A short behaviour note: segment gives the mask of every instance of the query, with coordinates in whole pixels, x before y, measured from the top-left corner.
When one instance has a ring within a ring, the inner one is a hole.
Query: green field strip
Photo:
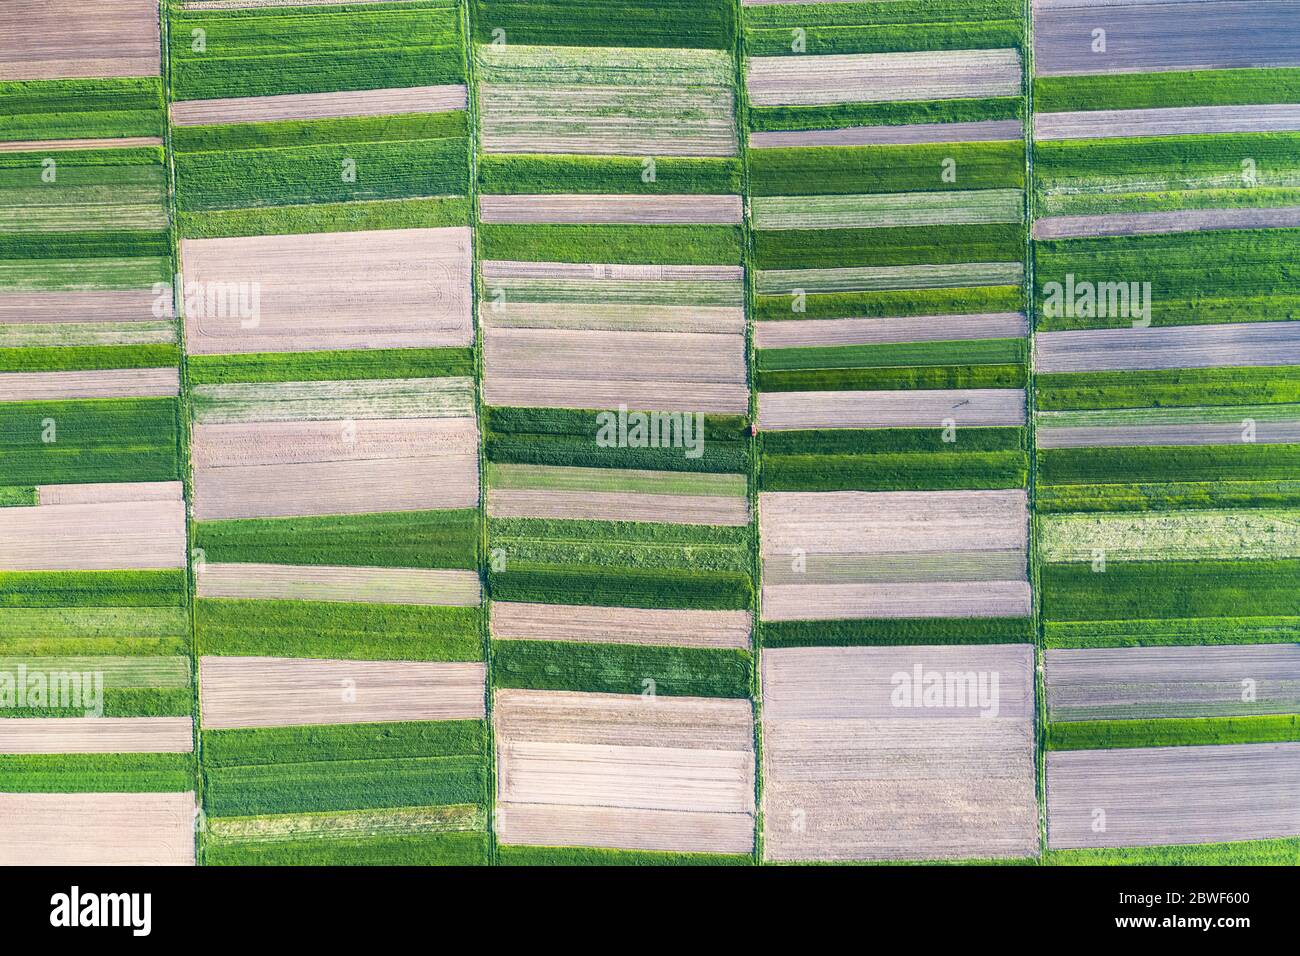
[[[504,866],[590,867],[598,866],[752,866],[756,860],[747,855],[628,850],[604,848],[503,845],[497,851],[499,863]]]
[[[1236,507],[1244,508],[1294,506],[1300,505],[1300,481],[1282,479],[1278,480],[1132,483],[1057,485],[1040,485],[1037,490],[1039,514],[1091,511],[1100,512],[1152,511]]]
[[[756,636],[763,647],[881,646],[1033,643],[1033,628],[1030,618],[910,618],[845,620],[763,621],[756,625]]]
[[[179,359],[179,348],[173,344],[147,344],[112,346],[66,346],[15,348],[0,348],[0,372],[58,372],[175,367]]]
[[[140,688],[134,689],[119,689],[105,688],[95,696],[100,705],[92,710],[84,706],[74,707],[59,707],[51,701],[43,701],[36,705],[24,707],[6,705],[3,709],[4,718],[81,718],[89,716],[112,718],[147,717],[192,717],[192,689],[188,685],[182,688],[170,689]]]
[[[168,11],[169,33],[188,38],[196,28],[204,32],[204,49],[196,50],[192,42],[169,45],[171,92],[175,100],[429,86],[465,82],[460,15],[453,2],[405,2],[315,8],[308,17],[296,8],[271,8],[210,11]]]
[[[183,168],[183,157],[193,154],[222,153],[245,150],[266,151],[335,145],[350,146],[371,143],[393,143],[429,140],[460,140],[463,148],[469,133],[467,114],[463,109],[435,112],[418,112],[363,116],[351,116],[174,127],[171,136],[172,153],[180,162],[178,169]]]
[[[366,660],[481,661],[483,652],[479,634],[482,611],[477,607],[446,607],[415,605],[199,598],[196,602],[196,625],[201,652],[206,655],[285,657]]]
[[[655,157],[655,177],[648,183],[643,176],[644,160],[632,157],[532,154],[485,155],[477,157],[477,191],[484,195],[523,194],[621,194],[632,195],[739,194],[742,189],[740,160],[731,158]]]
[[[742,260],[742,239],[739,227],[706,225],[598,225],[481,224],[476,229],[480,259],[583,263],[598,259],[605,264],[684,264],[689,265],[740,264]]]
[[[467,225],[471,214],[469,199],[457,195],[423,198],[327,203],[319,203],[308,206],[285,206],[202,212],[180,212],[177,217],[177,229],[184,238],[213,238],[421,228],[436,228]]]
[[[971,314],[1023,310],[1026,297],[1023,288],[1018,285],[988,285],[990,286],[851,292],[812,293],[798,298],[789,294],[758,295],[755,299],[755,319],[760,320],[780,320],[794,317],[810,319],[860,317],[908,317],[945,313]]]
[[[1047,648],[1063,648],[1263,644],[1294,642],[1300,639],[1300,616],[1275,616],[1241,617],[1222,617],[1109,620],[1047,622],[1045,630]]]
[[[732,649],[689,648],[522,640],[495,640],[491,646],[493,687],[609,694],[644,694],[648,692],[670,696],[726,698],[750,698],[754,664],[748,651]]]
[[[1167,482],[1282,481],[1292,478],[1300,467],[1300,444],[1240,444],[1200,446],[1143,446],[1108,448],[1082,448],[1040,449],[1037,453],[1039,481],[1045,485],[1101,485],[1103,479],[1123,485]]]
[[[1052,866],[1122,866],[1129,865],[1154,866],[1294,866],[1300,863],[1300,837],[1228,843],[1096,849],[1048,850],[1044,852],[1042,864]]]
[[[829,55],[887,53],[926,50],[964,50],[1012,48],[1020,45],[1022,26],[1015,18],[975,23],[857,24],[818,25],[806,27],[806,54],[811,55]],[[791,49],[791,30],[787,27],[763,28],[748,27],[745,31],[747,50],[751,56],[795,55]]]
[[[744,474],[682,473],[621,469],[561,467],[489,463],[485,470],[488,487],[494,489],[530,489],[575,492],[617,493],[746,497],[746,482]]]
[[[163,136],[165,122],[162,85],[158,77],[123,77],[117,78],[38,80],[0,82],[0,141],[37,141],[67,139]]]
[[[756,230],[754,266],[765,270],[991,262],[1001,262],[1020,258],[1024,229],[1018,222],[972,225],[937,225],[870,228]]]
[[[1036,403],[1041,410],[1083,410],[1255,405],[1260,404],[1292,404],[1300,402],[1300,366],[1272,366],[1268,367],[1225,367],[1217,368],[1037,374],[1035,385]]]
[[[23,507],[34,506],[38,504],[39,495],[35,486],[2,486],[0,490],[0,507]]]
[[[184,753],[164,754],[44,754],[0,755],[0,792],[22,793],[135,792],[184,792],[194,789],[195,762],[192,754]]]
[[[1028,344],[1021,338],[915,342],[833,346],[776,348],[757,350],[757,369],[762,372],[826,369],[851,369],[889,367],[1006,365],[1026,362]]]
[[[50,608],[69,607],[90,608],[183,607],[186,599],[185,571],[171,570],[74,571],[0,571],[0,608]]]
[[[1028,479],[1029,454],[1025,451],[985,452],[960,450],[950,453],[937,452],[847,455],[764,455],[760,469],[760,488],[764,491],[860,491],[988,489],[1024,488]]]
[[[1201,561],[1106,561],[1104,571],[1094,572],[1090,563],[1046,564],[1041,567],[1044,613],[1053,621],[1141,620],[1180,617],[1236,617],[1244,607],[1259,616],[1300,616],[1300,592],[1294,585],[1300,578],[1300,559],[1248,561],[1211,560]]]
[[[170,260],[165,256],[126,256],[65,259],[0,259],[0,291],[125,291],[151,288],[158,283],[169,283],[172,278]]]
[[[622,567],[584,567],[568,564],[545,565],[517,562],[510,565],[510,570],[488,574],[493,600],[536,603],[584,604],[596,606],[713,610],[742,610],[749,608],[752,586],[748,570],[727,572],[680,569],[644,570]]]
[[[1024,388],[1028,378],[1025,362],[1010,364],[972,365],[884,366],[867,368],[803,369],[756,372],[755,381],[758,392],[841,391],[919,389]]]
[[[960,191],[989,188],[1024,188],[1024,145],[1018,142],[944,144],[790,147],[755,149],[749,155],[752,196],[819,195]],[[944,182],[944,160],[956,163],[957,181]]]
[[[731,49],[737,25],[731,0],[603,0],[598,5],[578,0],[546,0],[540,3],[523,0],[471,0],[473,24],[472,39],[480,43],[500,42],[546,46],[580,46]]]
[[[1231,744],[1271,743],[1300,740],[1300,715],[1260,715],[1248,716],[1147,719],[1143,720],[1125,720],[1052,722],[1047,727],[1046,750],[1072,750]]]
[[[203,864],[211,866],[293,866],[297,867],[372,866],[463,866],[486,865],[490,859],[488,834],[482,830],[468,832],[364,836],[315,837],[308,839],[231,843],[205,838]]]
[[[253,353],[188,356],[189,381],[194,385],[371,379],[460,377],[473,375],[473,354],[471,348],[436,348],[432,349],[393,349],[353,350],[277,353]]]
[[[486,722],[477,720],[447,720],[443,721],[401,721],[397,722],[210,730],[202,731],[205,767],[256,766],[333,760],[396,759],[403,757],[486,756]]]
[[[1300,68],[1260,68],[1256,69],[1168,70],[1146,73],[1036,77],[1033,82],[1036,110],[1043,112],[1071,112],[1104,109],[1142,109],[1197,106],[1300,103]]]

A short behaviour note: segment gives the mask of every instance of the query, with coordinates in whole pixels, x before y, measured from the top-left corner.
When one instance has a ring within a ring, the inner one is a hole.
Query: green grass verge
[[[1034,632],[1029,618],[897,618],[853,620],[760,622],[756,627],[756,640],[764,647],[869,646],[1032,643]]]
[[[551,225],[479,224],[477,231],[480,258],[486,259],[582,263],[594,261],[619,264],[742,264],[742,234],[739,226],[680,225]]]
[[[196,770],[193,754],[159,754],[46,754],[0,755],[0,792],[55,793],[106,792],[177,792],[195,790]]]
[[[1263,715],[1258,716],[1146,719],[1139,720],[1050,722],[1047,726],[1045,747],[1049,750],[1071,750],[1230,744],[1268,743],[1300,740],[1300,715]]]
[[[650,692],[667,696],[747,698],[753,677],[752,659],[746,650],[713,649],[517,640],[492,641],[492,682],[497,687],[600,693],[639,694]]]
[[[196,385],[218,384],[440,377],[455,376],[468,377],[474,374],[472,348],[435,348],[431,349],[385,349],[189,356],[188,363],[190,381]]]

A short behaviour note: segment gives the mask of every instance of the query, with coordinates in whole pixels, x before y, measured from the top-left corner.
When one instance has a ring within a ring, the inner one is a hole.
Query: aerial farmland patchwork
[[[0,44],[0,864],[325,865],[1300,864],[1300,324],[1300,3],[1287,0],[108,0],[95,6],[12,0]]]

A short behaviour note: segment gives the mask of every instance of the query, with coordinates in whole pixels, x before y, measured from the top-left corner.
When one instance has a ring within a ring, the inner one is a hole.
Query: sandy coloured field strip
[[[479,197],[480,221],[485,223],[566,224],[740,224],[743,214],[741,197],[736,195],[662,195],[649,196],[582,194],[565,195],[555,194],[533,195],[514,194],[510,195],[484,195]]]
[[[871,618],[997,617],[1027,617],[1032,607],[1032,592],[1029,582],[1022,580],[1009,581],[892,583],[888,584],[801,584],[763,585],[762,617],[766,621],[839,620]]]
[[[208,844],[256,844],[284,840],[341,837],[370,837],[388,835],[442,833],[485,829],[485,811],[478,807],[462,804],[432,807],[407,807],[283,814],[251,817],[208,817],[206,833]]]
[[[1017,141],[1023,138],[1023,124],[1017,120],[993,120],[985,121],[887,126],[850,127],[828,130],[760,131],[749,133],[749,147],[754,148],[880,145],[919,145],[933,143],[1005,141]]]
[[[494,639],[511,639],[687,647],[748,649],[750,645],[750,614],[746,611],[671,610],[500,602],[491,604],[491,630]]]
[[[744,272],[743,267],[723,265],[666,265],[644,264],[568,263],[504,260],[485,260],[479,265],[484,280],[526,279],[579,280],[602,282],[632,281],[651,282],[688,281],[704,283],[720,283],[729,287],[743,282]]]
[[[99,866],[110,865],[189,866],[195,863],[194,825],[196,805],[194,792],[168,793],[0,793],[0,865],[41,866]]]
[[[118,482],[48,485],[37,485],[38,505],[62,505],[101,504],[119,502],[167,501],[178,502],[183,500],[183,484],[178,481],[168,482]]]
[[[501,153],[570,153],[645,156],[733,156],[737,150],[731,58],[726,52],[713,50],[546,47],[511,43],[475,46],[481,142],[485,151]]]
[[[256,383],[217,385],[197,385],[193,387],[195,421],[200,424],[334,420],[470,418],[474,415],[474,380],[468,376],[435,378]]]
[[[181,500],[147,500],[0,508],[0,570],[111,570],[183,568],[186,564],[185,507]]]
[[[492,329],[484,332],[484,397],[489,404],[501,406],[607,408],[624,404],[632,408],[730,413],[742,413],[748,406],[744,338],[740,335],[640,332],[612,332],[522,329]]]
[[[1034,3],[1034,71],[1040,76],[1295,66],[1300,65],[1300,4],[1292,0],[1274,0],[1249,4],[1193,0],[1189,2],[1105,3]],[[1106,48],[1102,53],[1093,49],[1094,30],[1105,30]]]
[[[764,818],[768,860],[939,859],[1030,856],[1038,850],[1034,787],[1033,650],[1028,645],[1005,646],[770,649],[763,654]]]
[[[755,324],[755,344],[757,348],[791,348],[796,347],[970,340],[1024,337],[1028,331],[1028,323],[1023,313],[1010,312],[963,315],[939,315],[898,318],[858,318],[786,321],[760,321]]]
[[[542,518],[650,522],[701,525],[744,526],[749,524],[749,511],[747,499],[735,496],[675,495],[647,493],[572,491],[526,489],[489,489],[487,503],[488,516],[499,518]]]
[[[503,307],[495,307],[493,302],[482,302],[478,311],[483,328],[520,328],[597,331],[624,331],[743,334],[745,330],[744,310],[740,307],[724,306],[691,306],[647,304],[545,302],[522,302],[506,301]]]
[[[478,500],[477,428],[473,420],[448,418],[195,425],[193,443],[195,517],[201,520],[231,518],[331,514],[474,507]]]
[[[1034,114],[1034,135],[1036,140],[1146,137],[1195,134],[1300,131],[1300,105],[1284,104],[1265,104],[1116,110]]]
[[[203,728],[214,729],[245,727],[462,719],[482,719],[485,715],[485,665],[474,662],[355,661],[204,656],[200,668]]]
[[[176,368],[147,368],[57,372],[14,372],[0,373],[0,401],[48,401],[52,400],[142,397],[172,397],[179,394],[179,374]]]
[[[1111,560],[1300,558],[1300,509],[1252,509],[1242,508],[1090,514],[1051,514],[1040,518],[1039,559],[1051,562],[1092,562],[1099,551]]]
[[[759,394],[758,426],[765,430],[829,429],[834,428],[945,427],[948,422],[960,427],[1023,425],[1026,419],[1024,391],[1017,389],[966,389],[962,390],[788,392],[767,392]]]
[[[192,435],[192,459],[196,471],[253,466],[400,459],[443,459],[463,467],[466,459],[477,458],[478,430],[474,417],[456,418],[428,418],[254,422],[196,425]]]
[[[753,819],[749,814],[728,812],[716,813],[590,806],[570,806],[499,802],[494,811],[495,835],[502,845],[518,845],[612,847],[634,850],[748,854],[754,845]]]
[[[1052,849],[1210,843],[1300,836],[1300,743],[1287,743],[1051,752],[1046,753],[1048,844]]]
[[[754,773],[752,706],[748,701],[502,690],[497,692],[492,713],[496,729],[499,800],[505,808],[502,842],[623,847],[628,849],[703,850],[746,853],[753,847]],[[664,823],[663,829],[640,830],[638,824]]]
[[[205,598],[267,599],[478,607],[482,596],[478,572],[466,570],[365,567],[301,566],[262,564],[223,564],[205,563],[196,565],[197,596]]]
[[[179,337],[176,323],[168,318],[149,322],[108,323],[104,322],[80,323],[32,323],[0,324],[0,348],[53,348],[75,346],[104,346],[162,344],[177,344]]]
[[[752,197],[751,204],[753,227],[762,230],[868,228],[885,228],[909,226],[1005,223],[1021,221],[1024,215],[1024,196],[1020,189],[983,189],[938,193],[888,193],[829,196],[792,196]]]
[[[752,707],[748,700],[661,696],[654,698],[632,695],[502,689],[495,692],[493,718],[498,733],[507,743],[570,744],[594,747],[669,748],[710,753],[751,751],[753,734]]]
[[[1030,644],[1008,645],[787,648],[768,648],[763,655],[764,721],[851,720],[928,720],[936,717],[989,719],[996,717],[1032,721],[1034,713],[1034,653]],[[945,676],[943,701],[918,702],[900,697],[899,684],[912,684],[919,666],[922,682],[935,673]]]
[[[1256,323],[1150,328],[1124,328],[1036,333],[1035,364],[1039,372],[1057,372],[1296,365],[1300,363],[1300,322],[1266,322]]]
[[[747,64],[747,85],[750,101],[756,106],[802,105],[920,100],[1019,95],[1022,86],[1019,53],[1013,49],[940,51],[812,56],[751,57]]]
[[[1228,445],[1242,443],[1246,425],[1239,421],[1235,423],[1197,423],[1161,425],[1105,426],[1039,427],[1036,433],[1037,448],[1123,447]],[[1300,443],[1300,421],[1284,422],[1259,421],[1254,425],[1252,442],[1258,444],[1285,444]]]
[[[193,731],[191,717],[182,717],[136,717],[32,718],[0,719],[0,754],[149,753],[179,753],[193,751]]]
[[[192,354],[246,352],[467,346],[472,342],[470,281],[471,239],[467,226],[235,238],[182,240],[181,254],[186,285],[198,283],[203,307],[186,306],[186,346]]]
[[[171,315],[171,290],[165,285],[161,295],[155,295],[151,289],[83,292],[0,291],[0,323],[13,324],[64,323],[68,322],[95,323],[153,322]]]
[[[986,491],[856,492],[764,492],[758,497],[763,558],[787,558],[796,548],[808,554],[891,554],[937,552],[1025,550],[1028,545],[1028,508],[1024,490]]]
[[[1291,207],[1189,210],[1119,214],[1051,217],[1037,220],[1032,228],[1036,239],[1052,239],[1173,233],[1226,229],[1300,228],[1300,207]]]
[[[735,473],[694,472],[668,472],[657,470],[493,463],[488,466],[488,482],[495,489],[638,493],[638,494],[730,497],[744,499],[747,493],[746,475]]]
[[[814,269],[759,270],[756,274],[756,291],[761,295],[790,295],[799,290],[808,293],[897,290],[1020,284],[1024,269],[1021,262],[968,263]]]
[[[136,147],[161,146],[164,141],[159,137],[142,136],[96,139],[83,138],[79,139],[16,141],[0,142],[0,153],[11,152],[43,152],[73,150],[92,148],[97,149],[131,148]]]
[[[861,555],[820,554],[778,557],[765,560],[762,573],[764,582],[769,585],[912,584],[927,582],[992,582],[1024,579],[1028,557],[1024,549],[1010,548],[1002,551],[959,552],[885,553]]]
[[[91,14],[81,0],[7,0],[4,11],[7,26],[0,34],[0,81],[92,77],[159,76],[161,71],[159,0],[98,0]]]
[[[1145,719],[1300,713],[1300,644],[1269,645],[1048,649],[1045,658],[1045,691],[1050,721]]]
[[[267,122],[437,112],[467,109],[467,89],[462,83],[436,86],[295,94],[182,101],[171,103],[171,115],[174,126],[185,126]]]

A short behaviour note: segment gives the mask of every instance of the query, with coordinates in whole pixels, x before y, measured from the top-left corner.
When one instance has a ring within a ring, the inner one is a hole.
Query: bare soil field
[[[142,397],[173,397],[179,394],[179,374],[176,368],[147,368],[58,372],[16,372],[0,373],[0,401],[50,401],[55,400]]]
[[[646,196],[585,194],[563,195],[519,195],[484,195],[479,198],[480,221],[490,223],[537,224],[740,224],[743,214],[741,197],[736,195],[668,195]]]
[[[1025,396],[1021,389],[965,389],[961,390],[786,392],[759,393],[758,424],[762,430],[784,430],[854,428],[926,427],[943,428],[950,422],[959,427],[1023,425],[1026,421]]]
[[[1036,239],[1053,239],[1174,233],[1226,229],[1300,228],[1300,207],[1279,207],[1279,208],[1195,210],[1087,216],[1067,216],[1038,219],[1032,228]]]
[[[498,754],[498,784],[503,816],[502,842],[599,846],[687,851],[749,852],[753,839],[754,781],[752,706],[748,701],[499,690],[493,710]],[[637,829],[651,823],[664,823],[663,829]]]
[[[96,866],[113,865],[188,866],[195,865],[194,842],[195,796],[193,792],[173,793],[0,793],[0,865],[47,866]]]
[[[940,193],[924,192],[853,194],[830,196],[757,196],[750,199],[754,229],[762,230],[790,230],[864,228],[887,228],[912,226],[1005,223],[1021,222],[1024,216],[1024,193],[1018,189],[975,189]]]
[[[950,341],[1021,337],[1028,333],[1027,320],[1021,312],[961,315],[940,315],[897,318],[857,318],[789,321],[760,321],[755,324],[755,347],[760,348],[781,348],[939,341]]]
[[[1037,813],[1034,794],[1033,651],[1028,645],[975,647],[768,649],[763,656],[764,821],[766,858],[783,861],[918,860],[1032,856],[1037,850]],[[918,668],[921,674],[983,683],[982,708],[954,695],[930,702],[899,696],[899,689],[913,683]]]
[[[466,226],[258,237],[183,240],[181,250],[185,283],[198,282],[204,293],[204,308],[186,310],[187,347],[191,354],[468,346],[472,341],[470,286],[470,231]]]
[[[210,125],[422,113],[467,109],[467,91],[463,83],[435,86],[228,98],[174,102],[170,107],[173,124],[177,126]]]
[[[485,665],[477,663],[289,659],[204,656],[200,665],[203,725],[207,729],[273,726],[462,719],[482,719],[485,715],[484,695]]]
[[[763,570],[764,580],[768,585],[919,584],[923,582],[1012,581],[1025,578],[1028,555],[1023,549],[1011,548],[997,551],[852,554],[808,554],[796,568],[791,560],[776,558],[766,562]]]
[[[477,607],[480,603],[481,592],[478,572],[465,570],[367,567],[299,566],[260,564],[204,564],[196,566],[197,596],[204,598],[236,598],[456,606]]]
[[[1016,141],[1023,138],[1023,125],[1017,120],[991,120],[986,121],[885,126],[850,127],[828,130],[784,131],[758,131],[749,133],[749,147],[754,148],[880,145],[918,145],[934,143],[998,141]]]
[[[478,429],[474,418],[424,418],[256,422],[199,425],[194,428],[194,467],[206,469],[245,466],[413,458],[477,458]]]
[[[0,321],[7,324],[80,322],[87,323],[154,322],[158,317],[152,313],[157,298],[150,289],[133,290],[77,292],[0,291]],[[170,292],[165,292],[166,301],[171,302]]]
[[[1023,580],[1008,581],[891,583],[885,584],[838,583],[834,584],[763,584],[762,618],[768,621],[816,620],[837,620],[873,618],[996,617],[1024,617],[1029,615],[1032,604],[1031,584]]]
[[[1047,752],[1046,759],[1048,846],[1055,849],[1213,843],[1298,836],[1300,828],[1300,743],[1288,743]]]
[[[1194,446],[1240,444],[1243,436],[1243,423],[1208,423],[1120,426],[1039,427],[1036,433],[1037,448],[1175,446]],[[1300,443],[1300,422],[1263,422],[1256,422],[1254,442],[1258,444],[1281,444]]]
[[[8,754],[162,753],[190,752],[193,748],[192,722],[190,717],[88,717],[84,718],[28,718],[0,719],[0,753]]]
[[[1044,674],[1049,719],[1055,721],[1142,719],[1300,713],[1300,644],[1269,645],[1047,649]]]
[[[747,66],[747,84],[751,103],[757,106],[798,105],[919,100],[1018,95],[1021,87],[1021,66],[1016,49],[997,50],[971,50],[749,58]]]
[[[1300,322],[1267,322],[1180,327],[1104,329],[1077,331],[1041,332],[1036,334],[1035,362],[1039,372],[1057,372],[1296,365],[1300,363]]]
[[[1138,3],[1034,3],[1034,68],[1038,76],[1295,66],[1300,65],[1300,33],[1295,28],[1300,19],[1300,3],[1284,0],[1253,4],[1192,0],[1188,2]],[[1107,40],[1104,53],[1092,50],[1093,30],[1104,29]]]
[[[668,610],[501,602],[492,602],[491,607],[492,638],[598,643],[748,649],[750,645],[750,613],[745,611]]]
[[[883,554],[1027,549],[1028,543],[1028,512],[1025,492],[1020,490],[992,491],[885,492],[764,492],[759,499],[762,556],[779,561],[798,548],[809,553],[854,554]]]
[[[745,334],[744,309],[730,306],[687,306],[648,304],[597,303],[556,303],[536,302],[510,303],[503,311],[494,310],[490,301],[480,304],[480,322],[485,329],[521,328],[584,331],[616,331]]]
[[[191,391],[196,400],[195,421],[201,425],[247,422],[278,422],[324,420],[417,419],[464,419],[472,425],[474,412],[474,380],[469,377],[259,383],[219,385],[195,385]]]
[[[39,505],[105,504],[114,502],[183,501],[183,486],[180,481],[169,482],[135,482],[47,485],[37,486],[38,500]]]
[[[98,0],[92,16],[80,0],[7,0],[5,7],[6,28],[0,35],[0,81],[108,77],[157,76],[161,74],[159,0]]]
[[[88,504],[48,505],[0,509],[0,570],[111,570],[183,568],[186,564],[185,504],[178,500],[147,500]]]
[[[1300,105],[1284,104],[1266,104],[1111,110],[1059,113],[1036,113],[1034,119],[1036,140],[1145,137],[1191,134],[1300,131]]]

